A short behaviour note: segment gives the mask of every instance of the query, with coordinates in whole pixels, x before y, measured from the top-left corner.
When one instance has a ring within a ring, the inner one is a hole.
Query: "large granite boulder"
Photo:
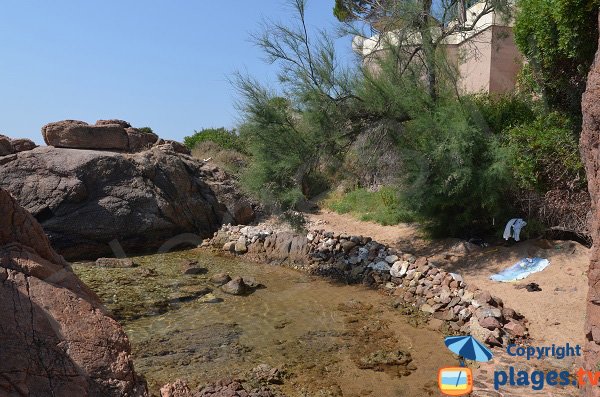
[[[0,187],[10,192],[20,204],[33,214],[42,225],[55,249],[69,259],[95,258],[117,254],[123,249],[126,254],[154,252],[165,243],[171,248],[183,244],[199,244],[201,238],[212,236],[224,219],[232,219],[225,205],[220,203],[208,183],[210,179],[202,169],[202,162],[173,151],[169,145],[161,145],[142,152],[132,154],[104,151],[78,150],[49,147],[39,147],[30,151],[19,153],[0,167]]]
[[[594,243],[592,249],[590,267],[588,273],[589,286],[585,332],[587,341],[584,350],[584,365],[586,370],[597,371],[597,366],[600,361],[600,51],[596,53],[596,57],[588,77],[586,91],[582,99],[583,127],[580,142],[581,153],[585,164],[588,182],[588,188],[592,202],[592,224],[590,230]],[[600,397],[600,388],[588,385],[583,391],[583,395],[590,397]]]
[[[130,152],[137,152],[149,149],[151,147],[157,142],[159,138],[156,134],[148,132],[144,132],[138,129],[129,127],[125,129],[128,137],[128,147]]]
[[[3,135],[0,135],[0,156],[5,156],[14,153],[15,151],[11,141],[10,138],[7,137]]]
[[[108,150],[128,151],[129,146],[127,133],[124,126],[119,124],[110,124],[90,125],[82,121],[70,120],[65,120],[47,124],[42,129],[42,133],[44,140],[47,145],[61,148],[70,148]]]
[[[118,119],[111,119],[107,120],[97,120],[95,124],[96,126],[113,125],[118,125],[124,128],[128,128],[132,127],[130,123],[126,121]]]
[[[123,330],[115,320],[108,316],[96,297],[74,274],[64,259],[55,253],[41,227],[31,215],[17,204],[7,192],[0,189],[0,315],[2,319],[0,337],[0,395],[8,397],[33,396],[83,396],[96,397],[147,396],[145,382],[135,375],[131,359],[129,342]]]
[[[31,150],[38,146],[30,139],[20,138],[22,139],[13,139],[12,141],[12,145],[13,147],[15,152],[21,152]]]
[[[246,225],[254,221],[257,216],[257,212],[258,204],[242,193],[235,178],[230,175],[222,169],[210,163],[204,162],[201,168],[203,173],[210,182],[211,187],[219,199],[228,209],[227,218],[223,219],[223,223],[240,224]]]

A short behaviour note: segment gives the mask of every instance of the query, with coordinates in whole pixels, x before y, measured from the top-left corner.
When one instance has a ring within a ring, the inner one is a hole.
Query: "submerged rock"
[[[272,367],[267,364],[260,364],[251,370],[250,374],[250,378],[255,381],[261,383],[274,384],[278,384],[283,383],[283,377],[281,372],[279,369]]]
[[[131,268],[137,266],[132,259],[126,258],[100,258],[95,261],[96,266],[102,267],[113,268]]]
[[[192,397],[193,395],[191,390],[186,381],[181,379],[177,379],[172,383],[167,384],[160,388],[160,393],[161,397]]]
[[[183,274],[188,275],[193,275],[206,274],[208,270],[205,268],[198,266],[198,262],[196,261],[186,261],[182,266],[182,270]]]
[[[174,382],[163,386],[160,391],[162,397],[278,397],[280,395],[272,391],[267,387],[261,387],[253,389],[247,389],[244,385],[242,379],[225,379],[200,387],[194,391],[190,388],[185,380],[178,379]]]
[[[147,395],[145,383],[133,370],[129,341],[120,325],[108,315],[96,296],[73,273],[68,263],[51,248],[50,243],[39,224],[4,191],[0,190],[0,284],[0,316],[2,320],[0,343],[4,359],[0,360],[0,396],[44,396],[49,395],[64,396],[119,397],[123,396],[134,397]]]

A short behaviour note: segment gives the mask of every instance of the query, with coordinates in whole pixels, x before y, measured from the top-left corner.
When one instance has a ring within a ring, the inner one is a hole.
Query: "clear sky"
[[[222,1],[194,0],[19,0],[3,2],[0,7],[0,132],[13,138],[26,137],[43,144],[40,129],[45,123],[66,119],[75,119],[93,123],[96,119],[117,118],[127,120],[135,126],[151,126],[161,137],[179,140],[199,129],[207,127],[235,127],[238,118],[234,104],[236,94],[227,79],[237,70],[250,73],[274,85],[276,68],[264,63],[261,51],[249,41],[249,34],[259,31],[261,19],[268,18],[283,21],[290,17],[290,11],[283,0],[244,0]],[[334,0],[309,0],[307,11],[308,23],[313,27],[335,29],[335,19],[332,14]],[[338,48],[350,58],[350,40],[346,38],[338,41]]]

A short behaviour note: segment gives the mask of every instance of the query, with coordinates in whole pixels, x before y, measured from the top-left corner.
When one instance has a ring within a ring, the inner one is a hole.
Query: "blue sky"
[[[283,0],[230,1],[182,0],[107,0],[99,1],[69,0],[18,0],[0,4],[0,132],[13,138],[26,137],[43,144],[40,129],[45,123],[66,119],[75,119],[93,123],[96,119],[117,118],[127,120],[135,126],[151,126],[161,137],[179,140],[199,129],[207,127],[234,127],[239,117],[234,105],[236,94],[227,79],[237,70],[249,73],[274,86],[276,67],[264,63],[261,51],[249,41],[249,34],[258,31],[261,20],[267,18],[284,21],[290,17],[290,11]],[[336,21],[331,12],[335,0],[308,0],[307,18],[312,27],[335,29]],[[350,58],[350,40],[346,38],[338,40],[338,48]]]

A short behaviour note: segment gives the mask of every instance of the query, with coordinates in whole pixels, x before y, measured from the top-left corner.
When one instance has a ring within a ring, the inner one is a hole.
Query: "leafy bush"
[[[151,127],[142,127],[137,129],[140,130],[138,131],[145,133],[154,133]]]
[[[327,207],[341,214],[350,213],[365,221],[371,221],[386,225],[394,225],[403,222],[415,222],[415,214],[408,210],[402,205],[397,188],[391,187],[383,187],[379,191],[373,192],[363,189],[357,189],[344,194],[331,195],[322,203]]]
[[[577,137],[573,132],[573,125],[567,117],[556,112],[545,115],[541,115],[527,123],[506,130],[506,144],[511,152],[510,161],[513,176],[520,188],[544,191],[554,188],[582,188],[585,181],[584,169],[580,157]]]
[[[306,233],[306,227],[307,221],[303,213],[291,210],[285,210],[279,217],[280,221],[288,224],[292,229],[298,233]]]
[[[277,97],[272,97],[265,91],[255,86],[247,86],[247,90],[255,90],[252,96],[256,102],[249,102],[246,121],[240,128],[241,133],[248,138],[249,144],[248,149],[252,156],[250,165],[242,174],[240,179],[244,187],[255,195],[265,206],[277,209],[290,209],[305,198],[302,193],[302,181],[310,166],[317,145],[313,143],[313,135],[308,131],[301,129],[297,129],[297,124],[291,121],[289,102],[282,101]]]
[[[414,149],[413,155],[408,158],[405,170],[406,178],[403,190],[404,200],[414,212],[426,220],[425,225],[433,236],[459,236],[466,237],[483,234],[491,230],[495,219],[503,219],[510,210],[510,204],[506,198],[506,191],[511,187],[510,176],[506,162],[506,153],[499,144],[499,139],[494,135],[482,129],[480,121],[462,102],[452,98],[438,101],[430,110],[414,114],[413,119],[406,123],[407,130],[405,139]]]
[[[566,111],[573,119],[581,116],[580,108],[581,96],[585,88],[587,75],[596,51],[598,39],[598,0],[518,0],[514,31],[516,44],[529,62],[533,78],[539,86],[545,99],[552,110]]]
[[[495,134],[499,134],[504,130],[508,128],[517,126],[535,118],[534,105],[531,100],[512,94],[480,94],[472,97],[473,113],[476,116],[478,112],[481,116],[481,129],[484,131],[488,130]]]
[[[220,128],[213,128],[203,129],[199,131],[195,131],[193,135],[184,137],[183,143],[191,150],[197,145],[202,142],[209,141],[213,142],[224,149],[230,149],[242,152],[244,152],[244,146],[241,139],[237,134],[235,130],[228,130],[222,127]]]
[[[255,43],[262,48],[268,61],[279,66],[277,76],[282,86],[279,93],[272,92],[253,78],[237,74],[235,82],[242,99],[240,105],[244,118],[239,134],[247,140],[252,162],[240,180],[265,205],[285,210],[293,207],[304,199],[304,192],[310,195],[323,188],[326,182],[319,174],[342,156],[345,147],[352,138],[345,130],[348,119],[345,113],[347,103],[355,100],[351,90],[351,76],[336,58],[335,43],[331,36],[321,32],[309,38],[311,30],[307,25],[304,0],[290,2],[296,14],[293,23],[286,24],[273,21],[265,21],[262,32],[254,36]]]
[[[249,162],[248,156],[235,150],[223,148],[214,142],[207,140],[208,141],[203,141],[195,145],[194,149],[192,149],[192,156],[201,160],[211,158],[214,163],[228,171],[236,175],[241,173],[247,166]]]

